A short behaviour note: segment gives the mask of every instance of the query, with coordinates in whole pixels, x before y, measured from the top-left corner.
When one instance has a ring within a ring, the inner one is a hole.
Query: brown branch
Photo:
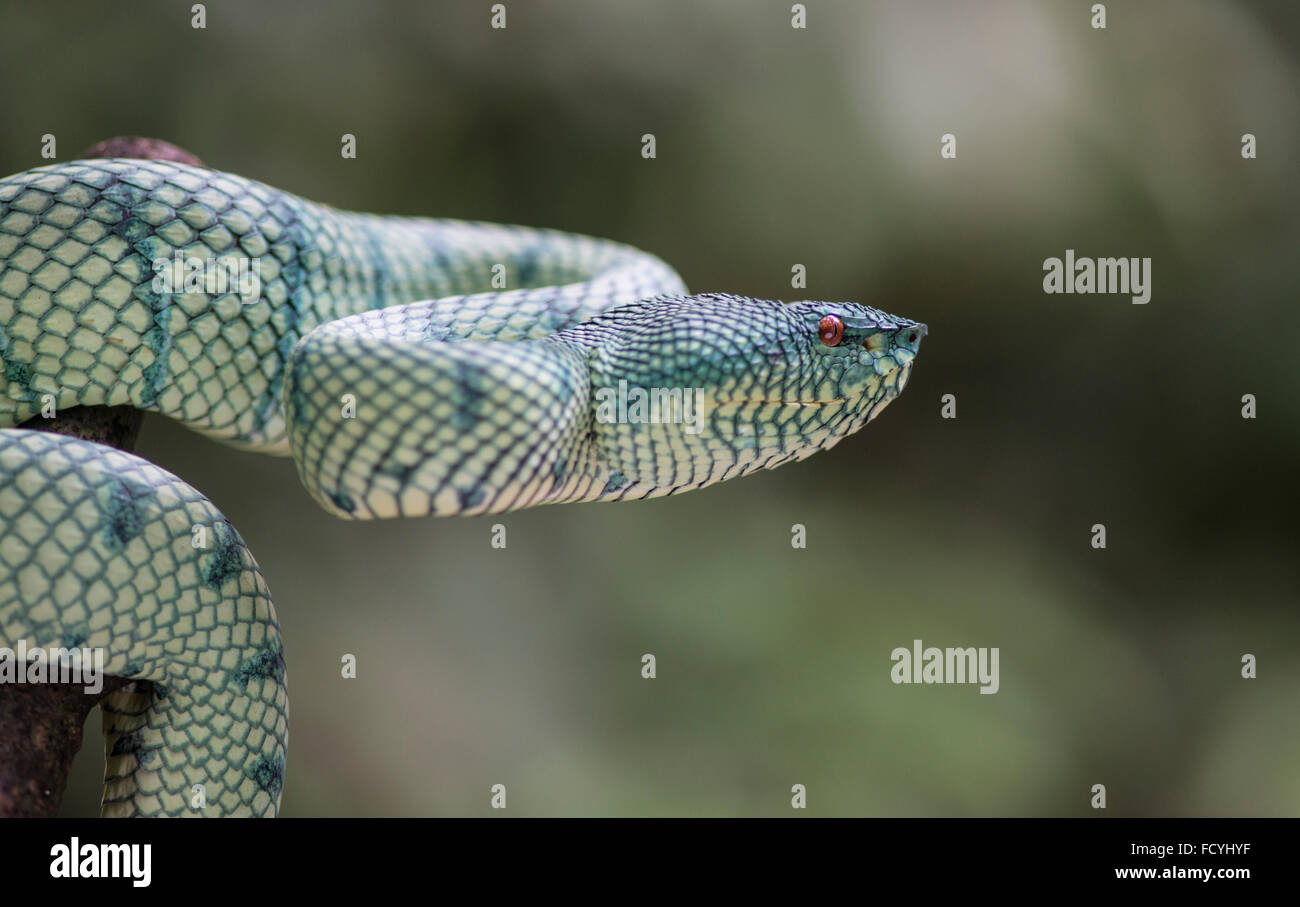
[[[132,683],[147,683],[106,675],[101,693],[86,695],[81,684],[0,684],[0,817],[53,816],[61,804],[71,763],[82,744],[82,731],[90,710],[109,694]],[[129,452],[134,449],[143,414],[130,407],[87,406],[70,408],[52,419],[36,418],[20,427],[53,432],[104,444]],[[181,148],[159,140],[136,137],[118,137],[93,145],[81,158],[125,157],[139,159],[168,160],[199,165],[199,158]]]

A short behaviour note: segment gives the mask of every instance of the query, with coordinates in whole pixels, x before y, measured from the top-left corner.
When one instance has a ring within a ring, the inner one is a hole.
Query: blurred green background
[[[13,4],[0,13],[0,170],[39,167],[40,136],[54,133],[62,161],[109,135],[167,138],[218,166],[339,207],[542,225],[620,239],[663,256],[695,291],[864,301],[931,326],[906,394],[858,436],[804,463],[675,498],[634,504],[546,507],[507,516],[508,549],[489,547],[492,518],[352,524],[330,519],[301,491],[291,462],[231,451],[151,415],[137,450],[205,491],[243,533],[267,575],[285,637],[293,713],[283,815],[487,815],[492,784],[506,784],[510,815],[789,815],[792,784],[807,785],[809,813],[843,815],[1088,815],[1091,785],[1107,785],[1109,815],[1296,815],[1300,804],[1297,336],[1300,7],[1292,3],[1111,2],[1105,31],[1092,29],[1088,2],[808,2],[807,30],[791,29],[790,2],[508,2],[506,30],[490,29],[490,2],[208,2],[206,30],[190,28],[190,0],[114,5]],[[1045,296],[1041,263],[1070,247],[1082,255],[1152,257],[1154,294],[1146,307],[1119,296]],[[892,685],[890,651],[920,638],[929,646],[999,646],[1002,688]],[[62,813],[95,814],[103,758],[93,715]],[[1259,657],[1259,679],[1240,678],[1242,653]],[[358,656],[359,678],[340,679],[342,653]],[[957,395],[958,419],[940,419],[940,395]],[[939,158],[941,134],[957,135],[957,160]],[[358,159],[340,159],[341,134],[357,135]],[[1242,394],[1258,395],[1259,419],[1241,419]],[[641,654],[657,655],[658,679],[640,678]],[[791,524],[807,525],[808,549],[791,549]],[[1093,550],[1089,528],[1106,523],[1109,548]],[[1258,136],[1258,160],[1241,159],[1244,132]],[[640,157],[642,134],[656,135],[658,159]],[[789,286],[794,263],[807,266],[807,290]]]

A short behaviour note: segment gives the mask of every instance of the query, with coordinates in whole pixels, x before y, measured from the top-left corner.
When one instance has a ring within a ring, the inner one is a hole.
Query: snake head
[[[876,403],[893,399],[903,390],[927,326],[859,303],[808,301],[784,303],[710,294],[686,298],[690,305],[679,313],[678,327],[668,330],[679,374],[706,387],[717,404],[765,404],[826,408],[822,415],[828,420],[832,413],[859,413]],[[809,426],[818,420],[803,420]]]
[[[910,375],[912,363],[928,330],[927,325],[861,304],[812,301],[799,301],[786,304],[786,309],[802,326],[803,342],[798,345],[801,354],[791,365],[808,373],[813,391],[811,399],[817,402],[873,402],[879,399],[889,400],[901,393]]]
[[[660,297],[620,307],[566,333],[569,339],[588,346],[593,396],[593,433],[602,463],[613,463],[622,485],[608,494],[665,493],[657,489],[695,487],[703,474],[713,481],[811,455],[861,428],[902,392],[927,329],[923,324],[860,304],[805,301],[784,303],[713,294]],[[638,388],[649,401],[656,392],[681,393],[683,400],[695,400],[693,420],[664,420],[631,418]],[[628,401],[613,419],[612,404]]]

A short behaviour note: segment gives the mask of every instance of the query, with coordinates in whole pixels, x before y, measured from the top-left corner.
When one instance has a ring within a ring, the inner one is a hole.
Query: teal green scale
[[[515,293],[491,293],[494,304],[467,308],[460,322],[473,321],[478,334],[517,340],[545,322],[557,325],[586,319],[611,303],[682,289],[676,274],[659,260],[620,244],[551,231],[442,220],[374,216],[337,211],[241,177],[173,162],[90,160],[41,168],[0,180],[0,351],[9,385],[0,403],[0,425],[16,425],[39,413],[46,393],[60,410],[77,404],[131,405],[168,416],[221,440],[273,453],[286,453],[280,387],[291,350],[312,328],[348,315],[401,303],[511,287]],[[256,297],[247,301],[228,280],[227,291],[156,292],[157,262],[173,262],[178,253],[183,260],[241,267],[257,277]],[[520,290],[586,281],[587,292],[575,295],[536,294],[527,302]]]
[[[38,431],[3,431],[0,450],[0,638],[9,649],[101,649],[105,674],[150,682],[110,694],[104,702],[107,765],[103,813],[107,816],[154,815],[272,815],[277,807],[286,755],[288,705],[282,644],[264,579],[239,535],[207,499],[179,479],[137,457],[92,443]]]
[[[673,270],[652,255],[606,240],[531,228],[342,212],[231,174],[172,162],[93,160],[47,166],[0,180],[0,478],[0,644],[38,646],[91,645],[108,653],[110,674],[147,681],[108,699],[106,814],[177,815],[271,814],[277,809],[288,735],[284,660],[274,613],[257,565],[227,521],[195,489],[139,458],[87,442],[15,427],[76,405],[127,405],[163,414],[227,443],[293,458],[306,488],[327,511],[346,518],[498,513],[546,503],[629,500],[683,492],[806,457],[858,431],[904,390],[925,326],[856,303],[770,302],[715,294],[690,296]]]

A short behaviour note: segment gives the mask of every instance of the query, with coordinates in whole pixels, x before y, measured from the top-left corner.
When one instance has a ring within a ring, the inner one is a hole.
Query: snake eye
[[[837,315],[829,314],[822,317],[819,322],[819,335],[822,342],[829,347],[833,347],[839,344],[843,338],[844,328],[842,320]]]

